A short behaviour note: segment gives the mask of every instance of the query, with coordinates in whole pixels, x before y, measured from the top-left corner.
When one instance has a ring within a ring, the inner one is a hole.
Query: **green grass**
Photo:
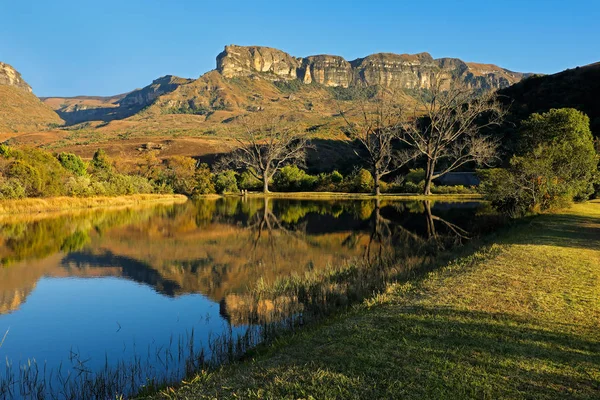
[[[198,399],[237,399],[241,398],[290,399],[380,399],[396,398],[417,399],[521,399],[600,399],[600,235],[600,202],[591,202],[554,214],[548,214],[527,220],[499,234],[494,243],[475,250],[414,282],[391,285],[386,293],[377,296],[347,312],[258,348],[242,361],[211,372],[204,372],[182,384],[180,388],[163,390],[157,398]]]

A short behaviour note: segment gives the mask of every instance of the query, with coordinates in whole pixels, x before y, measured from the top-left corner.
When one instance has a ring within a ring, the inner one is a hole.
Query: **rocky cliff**
[[[23,80],[20,73],[14,69],[11,65],[1,62],[0,63],[0,85],[13,86],[21,89],[27,92],[32,92],[32,88]]]
[[[294,57],[280,50],[266,47],[229,45],[217,58],[217,70],[226,78],[254,75],[258,73],[272,80],[299,80],[306,84],[314,82],[330,87],[347,87],[355,85],[366,86],[378,85],[389,88],[416,89],[429,89],[436,76],[442,76],[463,81],[473,88],[490,89],[504,88],[521,80],[526,74],[511,71],[494,65],[486,64],[468,63],[452,58],[434,59],[429,53],[404,54],[380,53],[350,61],[346,61],[343,57],[330,55],[319,55],[300,58]]]
[[[63,123],[60,117],[50,108],[44,104],[32,93],[32,89],[29,84],[23,80],[20,73],[11,66],[0,61],[0,133],[31,131],[48,128],[52,124],[58,125]]]

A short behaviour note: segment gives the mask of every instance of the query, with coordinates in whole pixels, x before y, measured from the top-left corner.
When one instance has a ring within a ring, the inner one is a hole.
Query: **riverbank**
[[[481,200],[484,198],[479,194],[433,194],[428,196],[408,193],[402,194],[382,194],[378,196],[367,193],[326,192],[271,192],[267,193],[257,192],[249,192],[246,197],[257,197],[282,198],[296,200],[325,199],[330,200],[334,199],[345,200],[370,200],[374,199],[397,200],[425,200],[448,201],[462,201]]]
[[[221,398],[325,399],[402,398],[413,399],[434,398],[524,398],[539,399],[600,398],[600,201],[577,205],[557,213],[544,215],[522,222],[499,235],[494,242],[424,277],[420,281],[390,286],[387,292],[356,307],[352,311],[282,338],[270,346],[261,346],[246,357],[245,361],[196,376],[176,390],[168,389],[156,398],[184,399]]]
[[[99,196],[83,198],[73,197],[31,198],[16,200],[0,200],[0,216],[7,215],[41,213],[48,213],[108,207],[119,207],[134,206],[142,204],[155,204],[182,203],[188,200],[184,195],[164,194],[135,194],[137,195],[107,197]]]

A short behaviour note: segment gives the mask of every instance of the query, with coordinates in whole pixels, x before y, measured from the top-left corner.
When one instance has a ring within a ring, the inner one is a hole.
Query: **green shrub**
[[[0,199],[20,199],[25,197],[26,193],[25,189],[19,181],[15,179],[9,179],[0,181]]]
[[[235,171],[229,170],[217,174],[214,178],[214,185],[216,192],[221,194],[226,193],[235,193],[239,192],[236,177]]]
[[[25,192],[26,197],[33,197],[41,195],[42,184],[42,180],[37,169],[22,160],[11,161],[6,170],[6,175],[14,181],[19,181]]]
[[[374,180],[371,174],[368,170],[364,169],[359,169],[361,170],[356,171],[351,178],[351,191],[362,193],[369,193],[373,191],[374,185]]]
[[[317,178],[308,174],[303,170],[294,165],[287,165],[280,169],[274,176],[274,183],[278,190],[285,191],[309,191],[313,189],[317,182]]]
[[[241,173],[237,175],[237,184],[239,189],[246,190],[263,190],[263,183],[258,179],[249,171],[246,170]]]
[[[593,183],[598,177],[598,157],[595,151],[589,125],[589,118],[584,114],[574,109],[555,109],[543,114],[533,114],[523,123],[520,131],[519,152],[512,157],[507,168],[479,172],[483,182],[479,189],[496,208],[514,216],[518,216],[533,212],[562,207],[574,200],[585,200],[593,191]]]
[[[404,177],[404,181],[406,182],[410,182],[415,184],[419,184],[420,182],[425,180],[425,170],[421,168],[422,169],[410,169],[408,174]]]
[[[90,166],[95,172],[101,171],[108,172],[112,171],[112,161],[103,149],[99,149],[94,153],[91,163],[90,161]]]
[[[207,164],[200,164],[194,173],[194,183],[195,185],[192,194],[195,195],[201,195],[212,194],[216,192],[213,182],[213,177],[211,172]]]
[[[77,176],[83,176],[87,174],[87,167],[83,160],[78,156],[74,154],[63,152],[57,155],[58,160],[63,167],[64,168],[72,173]]]

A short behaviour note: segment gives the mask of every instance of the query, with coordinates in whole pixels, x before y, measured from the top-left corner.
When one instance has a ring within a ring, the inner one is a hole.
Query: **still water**
[[[391,279],[410,279],[411,274],[435,263],[436,257],[494,228],[483,204],[475,202],[460,203],[379,201],[308,201],[225,198],[174,205],[132,209],[91,211],[47,217],[1,218],[0,224],[0,358],[7,361],[6,372],[0,367],[0,398],[71,397],[107,398],[119,392],[131,394],[142,386],[177,380],[207,361],[224,360],[238,352],[258,342],[270,325],[297,324],[301,319],[347,305],[376,290]]]

